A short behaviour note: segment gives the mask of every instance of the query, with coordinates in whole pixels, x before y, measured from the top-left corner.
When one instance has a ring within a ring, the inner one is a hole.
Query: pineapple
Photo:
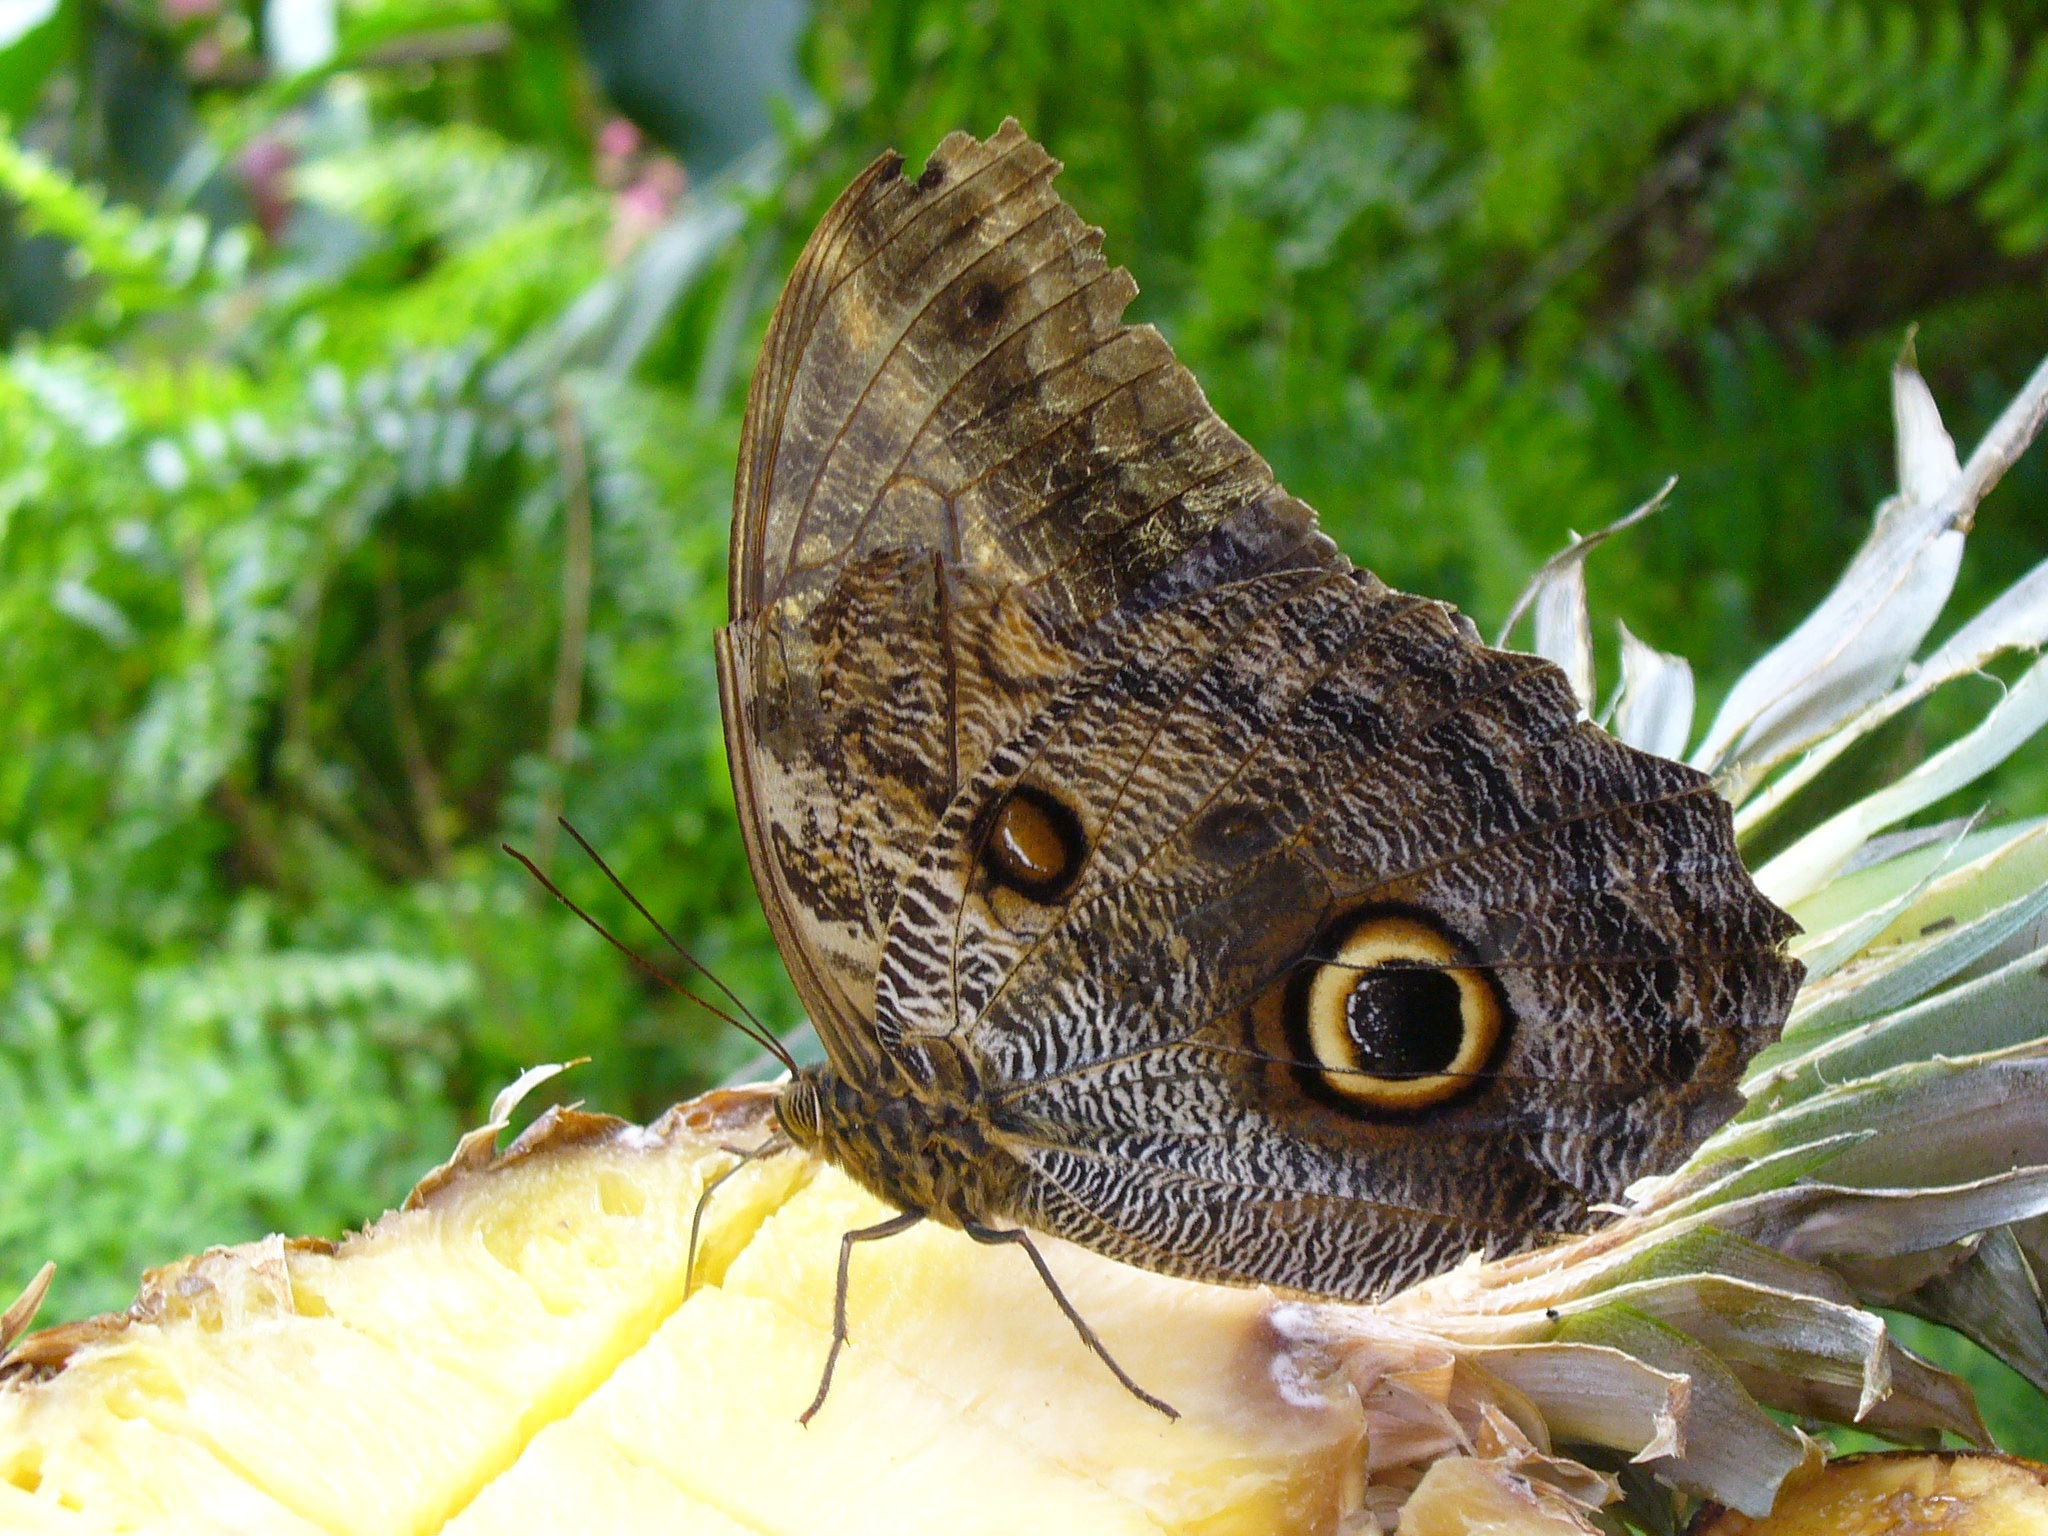
[[[841,1175],[792,1153],[753,1162],[723,1182],[707,1206],[693,1286],[687,1277],[689,1212],[708,1180],[736,1167],[731,1145],[765,1135],[772,1093],[737,1089],[693,1100],[647,1128],[554,1108],[496,1158],[485,1135],[421,1185],[407,1207],[338,1245],[276,1240],[211,1252],[152,1273],[130,1313],[49,1331],[20,1345],[0,1407],[0,1513],[35,1531],[432,1532],[477,1536],[530,1531],[549,1513],[578,1529],[737,1532],[919,1529],[1248,1532],[1326,1529],[1359,1497],[1363,1416],[1337,1374],[1278,1370],[1296,1351],[1272,1330],[1270,1297],[1160,1278],[1054,1244],[1068,1292],[1127,1359],[1178,1395],[1185,1418],[1174,1427],[1074,1359],[1072,1333],[1019,1255],[990,1255],[953,1231],[921,1228],[878,1262],[861,1265],[857,1333],[826,1412],[798,1426],[824,1357],[838,1232],[874,1219],[879,1207]]]
[[[274,1238],[152,1271],[130,1311],[24,1336],[36,1286],[0,1322],[0,1523],[29,1532],[494,1533],[548,1528],[713,1532],[905,1531],[1584,1533],[1617,1526],[1796,1536],[1914,1501],[2026,1529],[2041,1485],[2017,1463],[1952,1458],[1825,1464],[1811,1429],[1845,1423],[1908,1445],[1987,1438],[1966,1385],[1903,1348],[1875,1308],[1901,1309],[1966,1332],[2048,1390],[2048,1334],[2039,1280],[2048,1264],[2048,821],[1892,830],[2000,761],[2048,722],[2048,661],[2036,661],[1966,735],[1875,793],[1780,843],[1758,879],[1801,920],[1808,981],[1781,1041],[1754,1062],[1743,1110],[1672,1174],[1642,1183],[1601,1230],[1509,1259],[1465,1265],[1367,1308],[1170,1280],[1048,1242],[1062,1287],[1126,1368],[1183,1410],[1171,1424],[1125,1392],[1084,1352],[1022,1256],[928,1223],[854,1259],[850,1347],[823,1412],[800,1427],[826,1352],[839,1235],[887,1213],[840,1174],[795,1152],[744,1159],[769,1134],[772,1087],[718,1090],[644,1128],[557,1107],[497,1152],[517,1100],[555,1069],[530,1072],[399,1211],[339,1243]],[[1799,790],[1884,720],[1995,656],[2048,644],[2048,565],[2033,572],[1914,665],[1948,595],[1975,505],[2048,413],[2045,366],[1964,465],[1908,356],[1894,373],[1901,485],[1833,594],[1737,685],[1691,756],[1723,785],[1745,835],[1793,820]],[[1690,669],[1624,633],[1621,685],[1606,717],[1619,735],[1673,753],[1693,738]],[[1582,568],[1598,534],[1546,565],[1530,594],[1536,639],[1596,706]],[[715,1179],[693,1265],[690,1215]]]
[[[1702,1509],[1687,1536],[1893,1536],[1901,1531],[1936,1536],[2032,1536],[2048,1528],[2048,1467],[1994,1454],[1922,1454],[1900,1452],[1844,1458],[1822,1473],[1788,1485],[1771,1516],[1758,1520],[1717,1508]]]

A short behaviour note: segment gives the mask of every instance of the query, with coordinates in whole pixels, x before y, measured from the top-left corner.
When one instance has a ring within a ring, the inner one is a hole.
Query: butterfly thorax
[[[801,1069],[784,1087],[777,1102],[777,1117],[785,1133],[797,1144],[828,1159],[877,1196],[901,1209],[957,1226],[1000,1217],[1003,1203],[992,1186],[998,1170],[1009,1161],[991,1144],[987,1122],[972,1095],[962,1096],[958,1082],[938,1091],[899,1070],[887,1070],[887,1082],[863,1087],[825,1065]]]

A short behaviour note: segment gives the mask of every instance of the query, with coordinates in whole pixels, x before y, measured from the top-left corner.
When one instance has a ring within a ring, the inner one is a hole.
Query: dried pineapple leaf
[[[1717,774],[1731,799],[1740,805],[1771,767],[1848,721],[1889,688],[1946,603],[1959,564],[1963,539],[1980,502],[2030,443],[2048,414],[2048,361],[2039,366],[1957,472],[1950,473],[1955,454],[1908,348],[1893,370],[1893,405],[1899,451],[1900,493],[1881,507],[1871,534],[1828,596],[1802,624],[1739,679],[1691,761]]]
[[[1537,1405],[1556,1440],[1607,1446],[1635,1457],[1652,1458],[1681,1451],[1693,1388],[1682,1370],[1662,1367],[1603,1337],[1563,1338],[1532,1345],[1474,1346],[1460,1353]]]
[[[2048,723],[2048,661],[2036,661],[1974,729],[1924,761],[1906,775],[1829,818],[1764,865],[1756,874],[1757,886],[1782,905],[1794,904],[1820,888],[1869,838],[1974,781],[1997,766]]]
[[[2048,561],[2043,561],[1993,599],[1909,673],[1914,686],[1922,695],[1942,682],[1978,671],[1990,660],[2012,651],[2037,651],[2048,645]]]
[[[1583,542],[1573,547],[1582,557],[1561,563],[1542,578],[1533,607],[1533,647],[1534,653],[1558,664],[1564,672],[1582,711],[1590,713],[1595,706],[1597,685],[1583,560]]]
[[[1893,406],[1899,452],[1900,491],[1880,507],[1870,534],[1828,596],[1793,632],[1738,679],[1692,759],[1694,765],[1718,774],[1737,803],[1768,767],[1828,733],[1890,687],[1940,614],[1954,585],[1974,499],[1965,506],[1955,494],[1962,474],[1931,397],[1907,353],[1893,370]]]
[[[1939,1445],[1942,1433],[1952,1433],[1980,1446],[1991,1442],[1968,1384],[1886,1338],[1885,1351],[1889,1390],[1883,1397],[1866,1405],[1855,1388],[1796,1372],[1780,1378],[1764,1391],[1755,1383],[1750,1390],[1777,1409],[1827,1423],[1848,1424],[1903,1445]]]
[[[1654,1205],[1661,1224],[1712,1210],[1719,1205],[1770,1189],[1781,1188],[1815,1172],[1877,1134],[1870,1127],[1851,1127],[1759,1153],[1724,1153],[1704,1147],[1645,1205]]]
[[[2013,1098],[2048,1088],[2048,1062],[2041,1059],[2048,1047],[2029,1045],[1998,1053],[1993,1059],[1911,1061],[1787,1104],[1759,1094],[1738,1116],[1705,1141],[1686,1166],[1714,1167],[1729,1161],[1749,1161],[1856,1132],[1893,1131],[1911,1126],[1917,1138],[1938,1120],[1992,1111]],[[1836,1156],[1847,1158],[1861,1148],[1844,1145]]]
[[[1690,734],[1695,706],[1695,685],[1691,666],[1683,657],[1657,650],[1634,635],[1625,624],[1619,624],[1621,679],[1610,724],[1611,733],[1626,744],[1672,759],[1682,758]]]
[[[1814,1381],[1855,1390],[1858,1420],[1892,1390],[1886,1327],[1880,1318],[1852,1303],[1837,1302],[1708,1273],[1697,1273],[1625,1285],[1560,1308],[1564,1326],[1609,1306],[1627,1307],[1689,1337],[1730,1368],[1748,1391],[1771,1406],[1786,1407],[1768,1390],[1782,1380]]]
[[[1578,589],[1583,598],[1583,565],[1588,556],[1603,543],[1642,521],[1662,508],[1676,482],[1675,477],[1666,480],[1653,496],[1616,521],[1590,535],[1573,538],[1566,548],[1551,556],[1534,573],[1512,606],[1497,635],[1494,645],[1505,649],[1515,628],[1525,613],[1540,602],[1544,594],[1564,572],[1579,571]]]
[[[1727,1367],[1685,1334],[1634,1308],[1616,1304],[1567,1321],[1559,1331],[1564,1341],[1615,1349],[1635,1361],[1686,1379],[1689,1385],[1680,1438],[1672,1447],[1645,1447],[1635,1458],[1681,1489],[1758,1515],[1769,1511],[1779,1484],[1811,1454],[1811,1442],[1776,1423],[1756,1402]]]
[[[1807,986],[1826,979],[1864,951],[1927,891],[1957,855],[1975,824],[1973,817],[1956,832],[1933,865],[1919,873],[1915,882],[1880,904],[1833,929],[1807,932],[1795,938],[1790,948],[1805,968]]]
[[[2037,1276],[2009,1226],[1986,1231],[1962,1262],[1940,1272],[1896,1300],[1897,1307],[1967,1335],[2028,1379],[2037,1389],[2048,1393],[2048,1315]]]
[[[2048,820],[2038,818],[2004,829],[2008,836],[1984,845],[1975,833],[1965,837],[1945,873],[1940,874],[1888,930],[1878,936],[1875,945],[1891,945],[1975,921],[2002,906],[2048,887]]]
[[[1367,1414],[1369,1467],[1374,1473],[1477,1446],[1486,1404],[1506,1409],[1539,1450],[1555,1439],[1607,1446],[1626,1455],[1665,1453],[1682,1445],[1680,1422],[1690,1390],[1685,1379],[1604,1345],[1564,1342],[1492,1344],[1461,1342],[1401,1319],[1398,1309],[1412,1291],[1374,1307],[1304,1302],[1275,1309],[1274,1324],[1299,1352],[1326,1360],[1349,1380]],[[1434,1325],[1456,1315],[1424,1307],[1416,1315]]]
[[[1825,1165],[1830,1180],[1863,1188],[1916,1188],[1963,1183],[2025,1163],[2048,1162],[2048,1125],[2042,1111],[2042,1094],[2048,1090],[2048,1066],[2040,1045],[2028,1045],[1992,1056],[1910,1063],[1860,1081],[1824,1091],[1717,1134],[1713,1157],[1742,1157],[1768,1147],[1811,1145],[1859,1128],[1877,1132],[1854,1143],[1838,1143]]]
[[[1734,817],[1738,835],[1744,835],[1776,813],[1843,753],[1879,727],[1951,682],[1980,673],[1991,660],[2011,652],[2038,651],[2048,644],[2048,562],[2043,562],[1985,607],[1923,661],[1908,669],[1904,683],[1865,708],[1744,804]]]
[[[46,1297],[56,1271],[55,1262],[45,1261],[36,1274],[24,1288],[19,1297],[0,1314],[0,1362],[4,1362],[14,1345],[28,1329]]]
[[[1792,1256],[1838,1266],[1843,1259],[1885,1258],[1920,1253],[1973,1237],[1991,1228],[2048,1212],[2048,1167],[2035,1166],[1943,1188],[1873,1189],[1838,1185],[1802,1184],[1740,1202],[1717,1213],[1717,1224]]]
[[[1807,989],[1780,1040],[1752,1063],[1752,1074],[1804,1053],[1852,1023],[1878,1018],[1914,1003],[2034,924],[2048,911],[2048,883],[1977,918],[1963,922],[1947,916],[1925,925],[1932,931],[1874,953],[1842,973],[1840,986]]]
[[[1736,1234],[1707,1224],[1694,1226],[1645,1250],[1602,1277],[1617,1287],[1654,1280],[1707,1276],[1845,1306],[1855,1305],[1857,1297],[1835,1272],[1788,1256]]]
[[[1871,840],[1822,890],[1786,909],[1809,932],[1828,932],[1893,901],[1902,890],[1934,888],[1928,877],[1944,882],[1995,856],[2000,849],[2048,823],[2048,817],[1995,826],[1982,826],[1978,817],[1966,817],[1939,824],[1879,835]],[[2017,893],[2000,888],[2003,896]]]
[[[1828,1031],[1804,1030],[1744,1085],[1746,1092],[1781,1103],[1793,1103],[1841,1082],[1874,1076],[1895,1066],[1948,1057],[1984,1054],[2039,1041],[2048,1030],[2048,945],[1982,976],[1899,1010]],[[2014,905],[2021,909],[2005,929],[2008,934],[2048,909],[2048,888]],[[2003,935],[1993,935],[1974,951],[1979,954]],[[1975,956],[1955,961],[1953,970]],[[2048,1141],[2039,1150],[2048,1158]]]

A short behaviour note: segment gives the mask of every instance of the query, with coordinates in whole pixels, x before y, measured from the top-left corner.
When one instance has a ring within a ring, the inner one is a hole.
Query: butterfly
[[[1783,947],[1794,926],[1747,878],[1724,803],[1701,773],[1624,746],[1587,721],[1554,665],[1486,647],[1453,608],[1391,589],[1347,560],[1208,402],[1156,330],[1122,323],[1136,286],[1053,187],[1057,163],[1011,120],[985,142],[953,133],[914,179],[894,153],[872,163],[836,201],[804,248],[772,319],[745,410],[730,553],[730,621],[716,643],[726,737],[743,837],[774,936],[828,1060],[793,1074],[775,1104],[782,1138],[826,1156],[900,1213],[842,1240],[833,1338],[815,1412],[842,1344],[853,1247],[929,1219],[1023,1247],[1088,1345],[1146,1402],[1061,1294],[1029,1233],[1050,1233],[1157,1272],[1353,1300],[1586,1225],[1637,1176],[1670,1167],[1734,1108],[1743,1064],[1779,1032],[1802,975]]]

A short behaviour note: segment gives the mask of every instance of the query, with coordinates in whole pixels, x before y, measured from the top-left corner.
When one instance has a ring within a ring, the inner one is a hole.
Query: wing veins
[[[1098,905],[1115,897],[1169,845],[1192,820],[1195,813],[1191,812],[1173,825],[1123,877],[1091,893],[1085,900],[1063,906],[1059,915],[1019,953],[1003,981],[991,994],[983,1010],[984,1017],[1008,988],[1010,982],[1027,961],[1041,949],[1048,940],[1061,933]],[[1511,686],[1549,663],[1536,661],[1535,665],[1523,669],[1460,698],[1423,724],[1399,737],[1399,741],[1408,742],[1428,733],[1469,706]],[[1246,863],[1241,869],[1255,868],[1278,857],[1284,852],[1299,845],[1303,835],[1313,827],[1319,818],[1320,812],[1311,815],[1304,825],[1280,844]],[[1135,776],[1137,765],[1151,749],[1166,722],[1163,715],[1138,758],[1120,783],[1119,794],[1105,820],[1105,826],[1122,804],[1122,792]],[[1363,779],[1369,768],[1385,756],[1381,753],[1368,760],[1366,767],[1349,779],[1326,803],[1332,803]],[[1397,874],[1383,877],[1367,890],[1378,889],[1412,875]],[[1198,915],[1215,903],[1207,903],[1192,908],[1181,914],[1182,920]],[[1079,888],[1085,878],[1086,864],[1083,873],[1075,877],[1075,888]],[[1246,762],[1261,745],[1255,742],[1252,753],[1246,753]],[[1411,607],[1394,616],[1399,617],[1417,610]],[[1292,708],[1296,708],[1307,695],[1306,689]],[[1173,707],[1177,707],[1183,699],[1177,698]],[[1219,889],[1227,889],[1223,882],[1219,882]],[[1277,733],[1268,732],[1268,738]]]
[[[891,361],[897,356],[906,335],[929,315],[938,302],[985,263],[1067,205],[1057,197],[1045,210],[975,257],[959,273],[932,292],[902,324],[848,408],[844,412],[818,459],[818,467],[805,487],[804,498],[796,510],[788,541],[791,559],[779,576],[772,596],[778,599],[785,594],[791,578],[823,567],[831,561],[805,563],[796,558],[828,466]],[[989,212],[999,209],[1051,177],[1050,167],[1029,176],[989,205]],[[893,238],[866,255],[833,292],[876,258],[892,242]],[[1026,275],[1027,279],[1073,246],[1069,241]],[[998,163],[1000,159],[957,186],[966,187]],[[863,527],[875,509],[869,505],[855,531]],[[778,420],[778,445],[783,441]],[[806,334],[805,351],[810,344]]]

